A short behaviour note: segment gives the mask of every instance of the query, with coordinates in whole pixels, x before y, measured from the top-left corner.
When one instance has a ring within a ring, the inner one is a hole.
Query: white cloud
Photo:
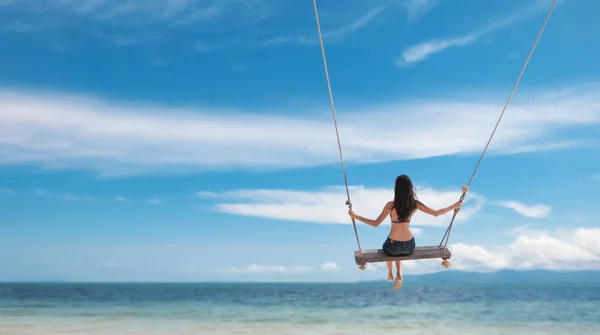
[[[527,205],[520,203],[516,201],[506,201],[504,202],[498,202],[497,204],[504,207],[512,209],[516,212],[526,217],[537,218],[545,217],[549,213],[552,208],[548,205],[539,204],[531,205]]]
[[[527,18],[548,10],[550,5],[550,1],[534,1],[524,8],[519,10],[515,13],[490,22],[490,23],[476,31],[456,37],[431,40],[420,44],[408,47],[402,52],[402,57],[396,61],[396,66],[406,66],[423,61],[430,56],[452,47],[465,46],[475,42],[480,38],[492,32],[510,25]],[[532,39],[536,35],[537,31],[532,33]]]
[[[449,245],[452,255],[452,268],[456,270],[483,272],[505,269],[524,270],[538,269],[559,270],[581,270],[600,269],[600,228],[577,228],[570,230],[560,229],[552,232],[548,231],[532,231],[527,229],[521,230],[513,242],[507,245],[500,245],[488,246],[457,243]],[[420,260],[403,262],[407,273],[414,274],[440,271],[441,267],[439,259],[433,260]],[[385,269],[385,263],[369,266],[368,270],[378,270]]]
[[[452,244],[451,251],[456,255],[454,258],[455,269],[471,270],[500,269],[509,267],[509,261],[505,255],[499,254],[493,254],[481,246],[475,245],[471,245],[460,243]]]
[[[333,262],[327,262],[323,264],[319,267],[324,271],[340,271],[341,269],[341,268],[337,263]]]
[[[484,257],[487,261],[479,266],[497,269],[502,268],[525,269],[541,268],[548,269],[583,269],[600,268],[600,246],[597,242],[600,238],[600,228],[578,228],[571,230],[559,230],[552,232],[525,233],[517,237],[515,241],[506,247],[484,252],[472,253],[465,249],[465,245],[460,245],[456,251],[459,258],[467,267],[471,265],[474,259],[478,257]]]
[[[105,175],[196,172],[206,170],[274,169],[316,166],[340,162],[330,114],[303,110],[301,118],[294,110],[281,111],[281,115],[213,108],[183,109],[138,105],[65,95],[0,90],[0,164],[31,164],[51,169],[79,168],[96,170]],[[498,117],[501,106],[498,99],[491,102],[483,98],[484,94],[471,92],[468,99],[439,100],[429,97],[417,101],[347,108],[337,117],[346,163],[380,162],[460,154],[480,154]],[[587,140],[584,132],[567,132],[600,123],[600,87],[596,84],[571,89],[542,92],[521,92],[508,110],[488,151],[488,155],[553,149],[559,147],[594,144],[593,140]],[[412,141],[398,141],[399,132]]]
[[[351,220],[347,213],[345,189],[341,187],[329,187],[316,191],[280,190],[261,189],[257,190],[237,190],[221,192],[199,192],[197,196],[227,199],[231,203],[216,203],[215,208],[219,211],[231,214],[317,223],[351,224]],[[365,217],[374,219],[379,215],[384,205],[393,198],[393,189],[368,189],[361,186],[350,187],[350,193],[354,211]],[[462,191],[441,191],[428,188],[417,188],[417,197],[425,204],[434,209],[443,208],[454,203],[459,200]],[[448,226],[452,215],[452,211],[438,218],[419,212],[415,213],[411,222],[411,226]],[[483,206],[483,200],[475,193],[470,192],[458,216],[456,222],[469,220]],[[421,234],[423,229],[415,229],[415,235]],[[390,225],[390,220],[386,219],[381,225]],[[473,206],[469,203],[474,200]]]
[[[365,266],[365,271],[377,271],[383,269],[386,271],[387,271],[387,264],[384,262],[380,262],[376,263],[367,263]],[[392,270],[395,271],[395,268]]]

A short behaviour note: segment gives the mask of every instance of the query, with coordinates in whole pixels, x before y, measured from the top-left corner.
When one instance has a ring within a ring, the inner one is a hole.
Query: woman
[[[412,216],[417,209],[436,217],[445,214],[453,209],[458,210],[463,203],[459,201],[443,209],[434,210],[428,207],[417,200],[413,184],[409,177],[405,175],[401,175],[396,178],[394,194],[394,200],[387,203],[376,220],[367,219],[350,210],[349,215],[356,219],[374,227],[378,227],[388,214],[392,223],[390,232],[382,248],[385,253],[390,256],[403,256],[412,254],[415,248],[415,240],[409,228],[409,224]],[[399,289],[402,284],[401,261],[395,261],[397,272],[396,280],[394,286],[394,290]],[[392,270],[392,261],[387,261],[388,275],[388,281],[392,281],[394,278]],[[466,194],[468,191],[468,187],[463,185],[462,190]]]

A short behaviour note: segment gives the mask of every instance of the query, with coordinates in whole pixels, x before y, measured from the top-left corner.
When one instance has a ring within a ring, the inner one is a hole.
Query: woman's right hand
[[[460,209],[463,203],[461,201],[457,201],[453,206],[453,209],[457,210]]]

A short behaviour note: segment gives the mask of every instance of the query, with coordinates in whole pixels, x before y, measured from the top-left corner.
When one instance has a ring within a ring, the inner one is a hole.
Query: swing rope
[[[333,97],[329,76],[321,30],[319,17],[317,7],[316,0],[313,0],[315,14],[320,43],[326,78],[329,94],[333,118],[336,134],[341,165],[344,179],[347,198],[346,204],[350,210],[352,208],[346,171],[343,158],[341,144],[337,122]],[[359,251],[362,256],[362,251],[356,225],[355,219],[351,218]]]
[[[552,5],[540,30],[527,58],[508,98],[500,115],[483,151],[475,168],[467,185],[469,188],[475,176],[492,139],[502,119],[516,89],[521,79],[533,53],[540,39],[558,0],[554,0]],[[456,209],[453,215],[450,223],[439,245],[441,247],[443,243],[446,250],[453,223],[460,209]],[[466,193],[463,192],[460,198],[460,203],[464,200]]]

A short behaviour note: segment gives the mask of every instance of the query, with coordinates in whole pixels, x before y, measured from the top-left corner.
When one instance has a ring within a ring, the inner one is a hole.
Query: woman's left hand
[[[357,218],[358,216],[354,211],[350,209],[348,212],[349,216],[353,218]]]

